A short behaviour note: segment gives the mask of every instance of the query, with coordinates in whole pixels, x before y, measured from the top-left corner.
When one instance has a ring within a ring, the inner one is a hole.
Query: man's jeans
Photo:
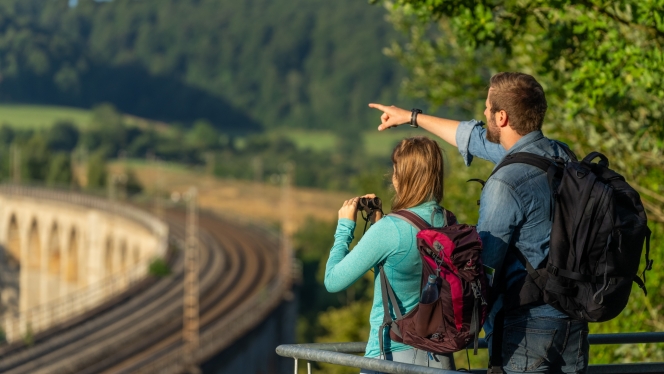
[[[518,373],[585,373],[588,365],[588,354],[589,350],[588,335],[588,323],[564,318],[509,316],[505,318],[503,348],[503,369],[507,374]]]
[[[408,350],[390,353],[386,353],[386,359],[391,361],[441,369],[454,370],[455,368],[453,356],[452,354],[439,355],[430,353],[425,351],[413,348]],[[360,374],[380,374],[382,373],[365,369],[361,369]]]

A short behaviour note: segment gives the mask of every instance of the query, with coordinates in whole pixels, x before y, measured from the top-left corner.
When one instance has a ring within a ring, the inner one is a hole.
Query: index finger
[[[384,112],[386,111],[387,106],[380,104],[374,103],[370,103],[367,105],[371,108],[377,109]]]

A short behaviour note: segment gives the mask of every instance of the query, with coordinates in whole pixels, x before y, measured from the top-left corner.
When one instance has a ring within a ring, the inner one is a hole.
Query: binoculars
[[[380,198],[376,197],[372,198],[366,197],[360,197],[358,203],[358,210],[363,211],[370,215],[373,211],[378,210],[382,210],[382,202]]]
[[[382,202],[380,198],[376,197],[372,198],[366,197],[361,197],[358,201],[358,211],[363,212],[362,217],[365,221],[365,232],[367,227],[366,225],[370,222],[373,224],[376,222],[376,212],[381,212],[383,215],[382,208]]]

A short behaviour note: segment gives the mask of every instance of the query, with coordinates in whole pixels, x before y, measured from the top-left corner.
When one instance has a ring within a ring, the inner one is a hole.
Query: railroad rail
[[[20,342],[0,348],[0,373],[76,373],[183,372],[189,364],[183,357],[182,333],[183,258],[181,249],[185,236],[184,211],[169,210],[166,215],[172,246],[171,275],[161,278],[150,277],[132,287],[124,293],[73,321],[57,326],[34,337],[35,343],[32,347]],[[259,323],[276,308],[290,291],[290,275],[280,271],[279,241],[277,236],[259,228],[223,221],[209,213],[200,213],[198,237],[201,263],[200,274],[200,348],[193,357],[193,364],[201,364],[228,346]]]

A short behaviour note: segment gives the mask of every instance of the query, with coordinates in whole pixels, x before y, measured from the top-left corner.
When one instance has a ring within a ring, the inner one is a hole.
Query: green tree
[[[25,180],[31,182],[41,182],[45,181],[49,169],[49,165],[51,158],[51,153],[47,145],[45,138],[39,133],[35,133],[21,149],[21,159],[23,168],[22,175]]]
[[[216,148],[219,146],[220,142],[219,143],[220,136],[219,132],[215,129],[209,121],[205,120],[198,120],[190,131],[186,134],[186,143],[191,147],[198,150],[208,150]]]
[[[46,139],[49,149],[53,151],[62,151],[71,152],[77,145],[79,138],[79,132],[77,127],[72,123],[68,121],[58,121],[46,131]]]
[[[69,153],[61,152],[57,152],[49,163],[48,172],[46,179],[46,184],[50,186],[67,186],[71,184],[72,180],[71,158]]]
[[[92,110],[92,116],[90,126],[90,132],[97,133],[99,142],[98,147],[106,148],[107,156],[113,157],[117,156],[118,151],[127,147],[127,129],[122,114],[111,104],[105,103],[97,106]]]
[[[87,183],[86,188],[92,190],[98,190],[102,189],[107,185],[108,173],[106,166],[105,158],[103,152],[98,151],[91,155],[88,161],[87,170]]]
[[[131,196],[139,194],[143,191],[143,187],[137,177],[135,173],[131,168],[126,171],[127,179],[125,186],[126,191],[127,195],[131,197]]]
[[[11,126],[5,123],[0,126],[0,145],[6,147],[10,145],[14,139],[15,135],[15,131]]]

